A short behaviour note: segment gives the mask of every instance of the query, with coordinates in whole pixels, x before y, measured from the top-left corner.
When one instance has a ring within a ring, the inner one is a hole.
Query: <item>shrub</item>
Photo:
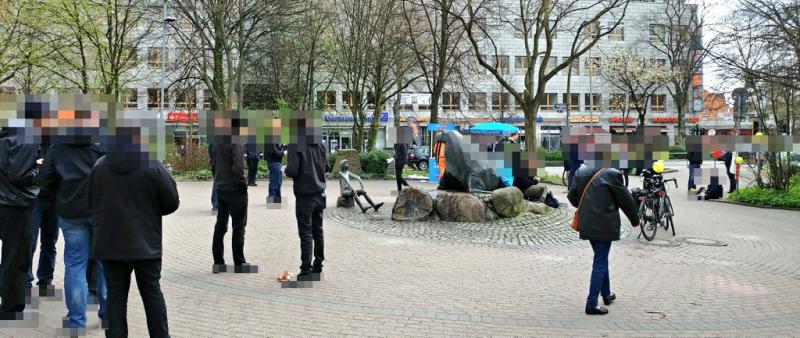
[[[669,146],[669,159],[686,159],[687,157],[686,151],[685,148],[679,145],[673,145]]]
[[[332,154],[328,154],[327,159],[329,166],[329,167],[331,171],[328,172],[330,172],[332,171],[337,160],[337,155],[334,153],[330,153]]]
[[[375,175],[376,176],[381,177],[385,175],[387,167],[387,159],[391,157],[391,154],[383,150],[378,150],[359,154],[359,159],[361,163],[361,167],[362,173]]]
[[[730,195],[730,199],[736,201],[749,204],[793,208],[800,208],[800,174],[794,174],[790,180],[790,186],[788,190],[784,191],[779,191],[767,188],[751,187],[740,189]]]
[[[205,170],[209,169],[209,161],[208,148],[204,146],[194,146],[187,149],[187,153],[183,156],[179,154],[171,154],[167,155],[164,161],[166,165],[170,166],[174,172],[185,172]]]

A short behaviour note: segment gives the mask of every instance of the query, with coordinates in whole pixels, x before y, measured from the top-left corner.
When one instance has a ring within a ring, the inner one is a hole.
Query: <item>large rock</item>
[[[544,202],[546,196],[548,192],[548,188],[543,185],[532,185],[524,192],[523,196],[525,200],[531,201]]]
[[[544,203],[527,201],[528,200],[524,201],[524,207],[526,211],[532,213],[536,214],[543,215],[549,214],[553,210],[545,204]]]
[[[350,171],[356,174],[361,174],[361,164],[359,158],[359,154],[356,150],[352,149],[339,149],[336,154],[336,162],[332,170],[332,174],[339,174],[341,166],[341,161],[347,159]]]
[[[460,222],[484,222],[485,218],[486,208],[483,202],[477,197],[469,193],[441,191],[437,193],[436,204],[436,208],[441,220],[445,221]]]
[[[517,188],[512,186],[494,190],[491,195],[490,201],[496,213],[502,217],[508,218],[517,216],[524,211],[523,206],[523,193]]]
[[[415,221],[425,219],[431,214],[434,208],[433,200],[430,194],[420,186],[411,186],[402,190],[399,194],[392,210],[392,220]]]

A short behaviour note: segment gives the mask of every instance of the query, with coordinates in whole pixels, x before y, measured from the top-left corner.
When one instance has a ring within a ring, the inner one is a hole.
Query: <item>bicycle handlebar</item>
[[[666,182],[672,181],[677,189],[678,187],[677,182],[678,181],[674,178],[670,179],[667,179],[663,181]]]

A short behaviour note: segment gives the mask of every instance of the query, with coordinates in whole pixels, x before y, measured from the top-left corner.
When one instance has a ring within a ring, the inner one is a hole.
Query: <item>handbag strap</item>
[[[594,175],[587,184],[581,196],[581,198],[578,205],[578,209],[580,209],[580,207],[585,196],[585,195],[592,183],[599,175],[601,173],[606,169],[604,168],[602,169],[601,169],[596,173]]]

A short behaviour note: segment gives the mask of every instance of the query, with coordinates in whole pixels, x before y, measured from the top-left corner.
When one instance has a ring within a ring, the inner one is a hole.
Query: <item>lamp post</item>
[[[160,98],[158,118],[158,124],[162,123],[164,118],[164,112],[165,80],[166,76],[165,72],[166,54],[166,47],[167,25],[169,23],[175,22],[176,18],[167,15],[168,6],[166,0],[163,2],[162,17],[162,33],[161,42],[160,65],[160,70],[161,74],[160,81],[160,93],[159,98]],[[158,149],[159,153],[165,152],[165,133],[158,132],[157,135]]]

